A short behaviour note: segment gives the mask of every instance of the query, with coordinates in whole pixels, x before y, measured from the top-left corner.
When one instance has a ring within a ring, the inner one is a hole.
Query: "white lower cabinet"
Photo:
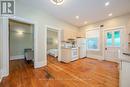
[[[121,63],[120,76],[120,87],[130,87],[130,62],[128,61],[122,61]]]
[[[66,62],[64,63],[69,63],[70,62],[78,59],[78,48],[63,48],[61,52],[61,61]]]

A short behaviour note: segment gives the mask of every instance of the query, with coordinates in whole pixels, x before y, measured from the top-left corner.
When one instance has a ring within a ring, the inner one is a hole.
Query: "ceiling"
[[[86,25],[83,23],[86,21],[89,23],[87,24],[93,23],[98,21],[107,19],[113,17],[125,14],[130,12],[130,0],[69,0],[65,0],[64,4],[63,4],[59,6],[57,6],[51,3],[50,0],[18,0],[21,2],[27,5],[35,7],[40,8],[47,11],[47,12],[60,19],[67,22],[72,24],[78,27]],[[108,1],[110,2],[110,5],[106,7],[105,8],[105,3]],[[110,13],[114,14],[110,17],[107,15]],[[76,19],[75,16],[79,16],[79,19]]]

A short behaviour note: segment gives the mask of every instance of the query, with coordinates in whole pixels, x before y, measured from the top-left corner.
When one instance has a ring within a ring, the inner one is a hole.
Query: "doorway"
[[[58,61],[58,31],[50,28],[49,28],[47,30],[47,64],[49,64],[54,63]]]
[[[51,64],[56,62],[61,61],[61,32],[62,30],[58,28],[49,26],[46,26],[46,30],[45,35],[46,33],[45,37],[46,39],[45,40],[46,44],[45,45],[45,50],[46,48],[45,52],[46,56],[45,54],[46,58],[45,56],[46,60],[47,65],[48,64],[52,63]]]
[[[43,66],[44,65],[43,63],[39,63],[38,58],[39,58],[38,53],[38,45],[37,40],[39,39],[38,36],[38,25],[36,21],[31,21],[33,20],[23,18],[21,17],[16,16],[14,17],[1,17],[1,21],[0,19],[1,24],[0,27],[4,29],[1,30],[2,34],[1,32],[2,39],[1,37],[2,42],[1,46],[2,46],[1,50],[2,48],[2,63],[3,61],[2,65],[3,69],[2,70],[3,74],[2,72],[3,77],[8,76],[9,74],[9,20],[14,20],[16,21],[25,23],[30,24],[33,26],[34,30],[34,39],[35,37],[34,42],[34,51],[35,49],[34,54],[34,68],[38,68]]]
[[[123,32],[121,31],[124,29],[120,28],[113,28],[115,29],[110,29],[104,30],[104,59],[109,61],[118,62],[120,57],[121,50],[122,46],[122,36]]]
[[[34,29],[32,24],[25,23],[14,20],[9,19],[9,66],[10,70],[9,68],[9,73],[11,73],[17,70],[24,69],[30,67],[32,67],[33,69],[34,65]]]

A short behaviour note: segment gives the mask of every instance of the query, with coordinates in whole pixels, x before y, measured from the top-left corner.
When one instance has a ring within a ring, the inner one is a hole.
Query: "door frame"
[[[62,29],[58,28],[58,27],[46,25],[45,28],[45,42],[46,44],[44,45],[45,49],[45,61],[47,65],[47,33],[48,28],[50,28],[54,30],[58,31],[58,61],[61,61],[61,33]]]
[[[102,47],[103,53],[103,60],[106,60],[105,55],[105,31],[110,30],[111,30],[122,29],[120,30],[122,34],[121,35],[121,44],[120,49],[124,48],[123,47],[124,42],[123,44],[124,41],[123,40],[124,34],[125,26],[118,26],[120,27],[116,27],[103,29],[103,41],[102,39],[103,43],[103,49]],[[121,52],[119,53],[122,53],[122,49]]]
[[[34,21],[24,18],[16,16],[12,16],[14,17],[3,17],[1,18],[3,22],[2,23],[2,30],[3,28],[2,33],[3,33],[2,37],[3,35],[2,39],[4,39],[2,43],[3,48],[1,49],[3,50],[2,57],[3,64],[2,65],[2,69],[3,67],[2,72],[2,77],[8,76],[9,74],[9,26],[8,26],[10,18],[12,20],[13,20],[21,22],[26,23],[33,25],[34,31],[34,68],[38,68],[40,66],[37,65],[38,55],[37,48],[38,50],[38,42],[37,44],[38,36],[38,30],[37,23]]]

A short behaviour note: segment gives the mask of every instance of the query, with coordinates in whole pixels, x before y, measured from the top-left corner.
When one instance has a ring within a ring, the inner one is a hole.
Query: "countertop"
[[[130,56],[130,53],[124,52],[123,55]]]
[[[130,53],[128,52],[123,52],[120,60],[125,62],[129,62],[130,64]]]
[[[71,47],[69,48],[61,48],[64,49],[78,49],[78,47]]]

